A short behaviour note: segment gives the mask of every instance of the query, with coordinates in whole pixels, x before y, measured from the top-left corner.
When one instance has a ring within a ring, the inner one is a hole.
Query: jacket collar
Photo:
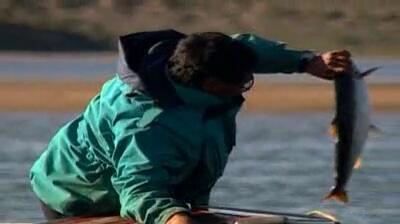
[[[198,109],[202,109],[206,110],[210,109],[227,110],[234,108],[239,108],[242,104],[244,100],[243,96],[231,97],[219,97],[197,89],[189,87],[184,86],[175,82],[174,81],[173,85],[175,89],[178,96],[185,104]]]
[[[210,94],[200,90],[182,85],[174,82],[174,86],[177,94],[185,104],[193,107],[201,109],[205,109],[209,107],[215,106],[223,104],[225,100],[216,96]]]

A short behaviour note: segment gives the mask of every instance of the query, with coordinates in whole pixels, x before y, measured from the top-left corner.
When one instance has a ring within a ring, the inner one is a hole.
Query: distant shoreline
[[[100,90],[103,80],[88,80],[84,81],[80,80],[47,81],[39,80],[0,80],[0,112],[15,112],[19,111],[28,112],[69,112],[82,111],[91,98]],[[330,83],[269,83],[259,82],[246,96],[246,101],[242,111],[254,113],[271,112],[275,113],[304,112],[320,112],[331,111],[334,106],[333,101],[334,92]],[[400,112],[400,84],[369,84],[371,102],[373,111]]]
[[[381,1],[371,0],[346,4],[340,1],[290,1],[289,5],[287,1],[165,1],[161,0],[149,1],[21,1],[3,0],[0,11],[4,16],[0,17],[0,49],[9,50],[54,51],[105,51],[117,49],[118,36],[135,32],[165,29],[173,29],[186,33],[206,31],[220,31],[228,34],[239,32],[243,33],[252,32],[269,39],[287,42],[290,47],[300,49],[315,49],[319,51],[345,48],[359,55],[388,55],[399,56],[398,33],[399,16],[396,10],[400,5],[399,1]]]

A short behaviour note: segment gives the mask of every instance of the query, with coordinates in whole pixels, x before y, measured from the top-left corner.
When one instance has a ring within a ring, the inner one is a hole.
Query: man
[[[308,51],[287,50],[283,44],[263,39],[252,34],[240,34],[230,37],[220,33],[202,33],[187,35],[171,30],[151,32],[135,33],[120,38],[120,55],[117,75],[105,83],[99,94],[92,99],[84,112],[60,129],[31,170],[31,181],[34,191],[42,203],[45,214],[48,218],[83,215],[100,215],[120,213],[124,217],[132,218],[141,223],[183,224],[194,223],[189,212],[191,207],[208,204],[211,188],[222,174],[230,152],[235,144],[235,117],[243,101],[242,93],[250,89],[253,83],[253,73],[282,73],[305,72],[324,79],[332,79],[335,75],[349,69],[350,55],[347,51],[328,52],[316,55]]]

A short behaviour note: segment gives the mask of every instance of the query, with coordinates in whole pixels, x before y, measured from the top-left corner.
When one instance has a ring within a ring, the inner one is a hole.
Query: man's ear
[[[202,81],[202,85],[201,86],[202,90],[211,94],[219,96],[234,96],[239,95],[243,92],[241,87],[236,85],[228,84],[225,83],[217,79],[213,78],[207,78]]]
[[[206,79],[202,80],[201,87],[204,91],[212,93],[218,92],[219,88],[221,84],[222,83],[214,78],[204,78]]]

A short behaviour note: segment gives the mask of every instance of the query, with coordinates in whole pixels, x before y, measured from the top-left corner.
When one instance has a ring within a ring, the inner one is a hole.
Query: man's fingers
[[[350,61],[350,57],[339,55],[337,56],[335,56],[331,57],[331,60],[348,61],[349,62]]]
[[[332,61],[329,63],[328,64],[328,69],[332,71],[340,73],[343,72],[348,71],[349,67],[350,67],[348,63],[345,63]]]
[[[330,68],[339,67],[346,67],[350,64],[349,63],[341,61],[331,61],[328,63],[328,67]]]
[[[344,57],[349,58],[351,57],[351,53],[349,51],[345,50],[341,50],[339,51],[333,51],[330,53],[334,56],[340,56]]]
[[[329,69],[331,70],[335,73],[343,73],[347,71],[347,69],[342,67],[336,67]]]
[[[350,63],[351,59],[350,60],[350,55],[346,53],[346,51],[344,52],[332,52],[326,53],[322,56],[325,63],[328,64],[332,62],[333,60],[336,63]]]
[[[347,61],[335,60],[333,60],[329,62],[328,65],[329,66],[343,67],[347,67],[351,64]]]
[[[351,53],[346,50],[343,50],[339,51],[335,51],[331,52],[328,59],[326,65],[327,63],[328,70],[330,70],[334,72],[335,73],[343,73],[350,70],[349,69],[351,64],[350,54]]]
[[[337,75],[341,75],[345,74],[350,73],[352,67],[352,63],[351,56],[350,52],[346,50],[335,51],[325,52],[319,55],[319,60],[314,60],[308,67],[308,72],[316,76],[321,78],[330,80],[334,79]]]

